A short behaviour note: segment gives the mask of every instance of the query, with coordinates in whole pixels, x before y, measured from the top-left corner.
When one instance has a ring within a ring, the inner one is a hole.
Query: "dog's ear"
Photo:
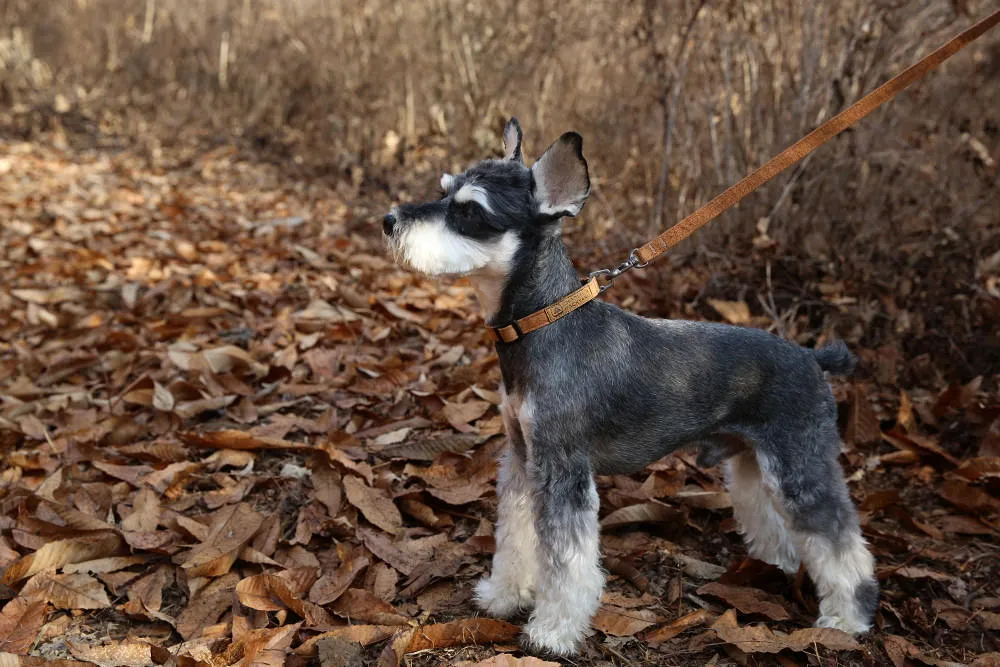
[[[574,132],[567,132],[551,145],[532,167],[535,184],[534,194],[539,206],[540,213],[556,217],[566,215],[575,216],[580,212],[590,192],[590,184],[587,163],[582,154],[582,137]]]
[[[524,163],[521,149],[522,137],[522,130],[516,118],[512,117],[506,124],[503,135],[504,147],[504,159],[511,160]]]

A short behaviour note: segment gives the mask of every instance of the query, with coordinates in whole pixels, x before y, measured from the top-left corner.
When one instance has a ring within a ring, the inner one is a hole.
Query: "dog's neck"
[[[512,260],[511,270],[500,280],[484,277],[478,281],[486,323],[492,326],[503,326],[550,305],[579,287],[580,283],[577,273],[568,255],[560,234],[547,230],[541,233],[526,235]]]

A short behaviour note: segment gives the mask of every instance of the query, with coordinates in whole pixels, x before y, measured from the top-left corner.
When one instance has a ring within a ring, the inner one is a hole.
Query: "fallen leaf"
[[[389,533],[395,535],[402,531],[402,518],[399,512],[388,493],[381,489],[369,487],[356,477],[350,475],[343,478],[343,486],[348,501],[361,512],[363,516],[376,526]]]
[[[49,289],[12,289],[11,294],[17,298],[27,302],[46,305],[52,305],[66,302],[79,301],[83,299],[85,295],[83,291],[77,287],[67,286],[62,286]]]
[[[905,667],[908,658],[919,655],[920,653],[919,649],[906,639],[897,635],[887,634],[883,636],[883,646],[890,660],[895,667]]]
[[[517,637],[520,631],[520,627],[504,621],[484,618],[469,618],[446,623],[435,624],[421,627],[414,633],[404,652],[409,653],[430,649],[435,649],[474,644],[488,644],[511,641]]]
[[[136,531],[151,532],[156,530],[160,514],[160,506],[159,497],[154,490],[148,487],[144,487],[138,491],[133,501],[133,512],[121,522],[122,529],[128,531]]]
[[[164,565],[143,576],[129,585],[126,591],[128,601],[122,607],[123,612],[136,616],[144,616],[151,619],[168,620],[159,612],[162,606],[163,590],[173,579],[173,570],[168,566]]]
[[[609,528],[640,523],[672,523],[676,522],[682,525],[686,522],[687,515],[685,511],[655,502],[645,503],[627,506],[612,512],[599,521],[602,528]]]
[[[891,575],[911,579],[929,579],[941,582],[950,582],[954,580],[952,576],[925,568],[917,566],[905,566],[897,568],[889,568],[887,572]]]
[[[117,556],[102,558],[64,565],[61,570],[65,573],[74,573],[81,572],[95,574],[101,574],[115,572],[132,566],[146,563],[149,560],[147,556],[138,555],[140,556]]]
[[[245,546],[259,529],[263,522],[263,516],[255,511],[246,502],[221,508],[213,515],[212,522],[205,540],[177,558],[183,568],[189,571],[188,576],[219,576],[227,572],[241,549]]]
[[[333,624],[330,615],[320,606],[301,599],[292,588],[292,584],[287,580],[276,575],[264,574],[245,578],[238,583],[235,590],[240,603],[252,609],[264,611],[278,611],[284,609],[289,609],[304,619],[306,625],[318,629],[329,629]]]
[[[193,446],[212,449],[263,450],[270,450],[313,453],[317,450],[313,447],[277,438],[259,437],[247,432],[235,430],[221,430],[202,434],[190,433],[181,433],[180,437],[187,443]]]
[[[466,432],[467,424],[476,420],[483,416],[491,406],[490,402],[479,400],[473,400],[465,403],[450,403],[444,406],[442,413],[449,423],[459,431]]]
[[[648,609],[628,609],[612,605],[605,604],[600,607],[592,620],[592,626],[605,634],[622,637],[630,637],[655,624],[659,619],[653,611]]]
[[[335,572],[324,575],[314,583],[309,592],[309,600],[316,604],[325,606],[336,600],[348,589],[359,574],[367,568],[370,562],[367,556],[361,554],[342,564]]]
[[[232,604],[233,593],[240,578],[235,573],[229,573],[211,582],[204,588],[198,591],[189,601],[187,606],[177,618],[176,628],[178,632],[186,641],[198,636],[202,629],[216,622],[223,612],[230,608]]]
[[[344,592],[330,607],[333,613],[352,622],[356,620],[365,623],[380,625],[409,625],[410,619],[406,616],[399,614],[393,606],[366,590],[353,588]]]
[[[119,536],[109,533],[103,533],[47,542],[36,551],[23,557],[9,566],[2,578],[2,584],[11,584],[45,570],[54,570],[69,564],[115,555],[124,548],[124,542]]]
[[[839,630],[828,628],[811,628],[796,630],[789,634],[777,633],[763,626],[741,626],[737,624],[735,610],[730,609],[717,619],[711,628],[722,640],[747,653],[776,653],[786,649],[797,651],[811,650],[815,644],[835,651],[852,650],[861,650],[861,645],[848,634]]]
[[[732,502],[729,494],[724,491],[712,491],[703,489],[696,487],[690,486],[682,489],[673,494],[672,498],[680,502],[685,505],[698,508],[711,510],[728,508],[732,506]]]
[[[494,486],[486,481],[481,483],[470,483],[466,485],[449,488],[438,488],[432,487],[426,490],[432,496],[450,505],[463,505],[477,500],[486,494],[494,490]]]
[[[1000,457],[979,457],[964,461],[955,472],[971,482],[976,482],[986,478],[991,478],[995,479],[1000,478]]]
[[[739,301],[728,301],[713,299],[707,299],[708,302],[728,323],[737,325],[749,323],[751,318],[749,307],[745,302]]]
[[[106,591],[101,582],[86,574],[57,574],[50,572],[42,572],[27,580],[20,594],[27,599],[34,599],[46,601],[58,608],[67,610],[82,609],[101,609],[112,606]]]
[[[110,642],[105,644],[85,644],[79,641],[69,640],[67,644],[72,655],[78,659],[93,663],[102,667],[143,667],[154,664],[164,664],[171,654],[168,650],[145,642],[129,639],[121,641]]]
[[[931,439],[916,433],[905,433],[896,428],[881,434],[882,439],[901,450],[920,453],[925,452],[936,454],[953,465],[959,465],[959,460]]]
[[[672,549],[664,549],[664,552],[681,567],[684,572],[695,578],[706,580],[714,580],[719,578],[726,572],[726,568],[691,557]]]
[[[294,649],[294,653],[299,656],[310,657],[316,657],[318,653],[317,644],[325,638],[343,638],[366,646],[383,641],[399,631],[399,626],[351,625],[331,630],[310,638]]]
[[[377,449],[379,455],[388,458],[401,458],[410,460],[433,461],[442,453],[447,452],[461,453],[467,451],[484,442],[486,438],[477,434],[460,433],[427,438],[418,439],[398,444],[384,446]]]
[[[853,389],[851,405],[845,437],[846,442],[853,447],[875,443],[881,439],[881,431],[878,420],[869,400],[867,392],[862,384],[856,384]]]
[[[338,514],[342,500],[342,481],[340,472],[334,468],[322,457],[313,457],[312,480],[315,498],[326,507],[329,516],[334,517]]]
[[[662,626],[648,631],[641,636],[642,640],[648,643],[661,643],[667,641],[689,629],[703,624],[712,619],[712,614],[706,610],[699,609]]]
[[[696,592],[700,595],[707,595],[720,598],[743,613],[754,614],[760,614],[777,621],[790,620],[791,617],[783,605],[783,600],[779,597],[754,588],[728,585],[716,582],[711,582],[700,587]]]
[[[154,381],[153,386],[152,406],[158,410],[169,412],[173,410],[175,404],[175,400],[169,389]]]
[[[237,662],[234,658],[241,656],[238,662],[242,664],[255,665],[262,667],[281,667],[285,664],[286,654],[302,624],[297,623],[273,628],[264,628],[252,630],[241,636],[238,641],[231,645],[222,656],[222,664],[232,664]]]
[[[946,600],[936,599],[932,601],[932,607],[937,618],[953,629],[964,629],[968,624],[972,615],[972,612],[952,602]]]
[[[560,663],[544,660],[531,656],[527,656],[519,658],[509,654],[505,653],[496,655],[478,662],[463,662],[455,663],[455,667],[559,667]]]
[[[49,606],[43,601],[31,601],[23,597],[17,597],[7,603],[0,614],[0,652],[19,654],[26,654],[33,645],[46,618]]]
[[[941,497],[966,511],[973,513],[992,510],[1000,510],[1000,500],[991,496],[981,489],[956,479],[945,481],[938,491]]]

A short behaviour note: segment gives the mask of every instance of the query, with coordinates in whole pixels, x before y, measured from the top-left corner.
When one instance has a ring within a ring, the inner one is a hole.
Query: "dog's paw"
[[[520,637],[520,646],[524,652],[535,656],[546,657],[570,657],[577,654],[580,642],[567,637],[562,637],[549,633],[534,631],[529,627],[525,628]]]
[[[483,578],[475,586],[475,597],[477,605],[484,611],[493,617],[508,618],[530,609],[534,603],[534,590],[529,587],[501,584],[490,578]]]
[[[858,635],[866,633],[870,630],[870,625],[860,621],[848,619],[840,616],[829,615],[819,616],[814,627],[821,628],[831,628],[840,630],[852,635]]]
[[[520,638],[520,644],[525,651],[536,655],[565,657],[574,655],[578,652],[586,632],[558,618],[554,622],[533,617],[525,627]]]

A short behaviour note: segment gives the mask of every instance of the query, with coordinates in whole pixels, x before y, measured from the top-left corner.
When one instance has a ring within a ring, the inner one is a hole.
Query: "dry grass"
[[[571,0],[420,0],[406,3],[372,0],[0,0],[0,102],[15,120],[7,126],[28,135],[59,126],[85,135],[144,141],[154,159],[161,145],[179,141],[239,141],[287,164],[319,168],[348,183],[365,198],[425,196],[441,168],[453,169],[496,149],[504,118],[517,114],[526,130],[529,157],[568,127],[582,132],[597,187],[584,218],[570,227],[576,249],[616,257],[703,202],[814,126],[988,10],[990,3],[948,1],[632,0],[614,5]],[[920,253],[900,256],[898,246],[925,244],[937,263],[928,270],[950,272],[948,250],[961,247],[963,281],[976,283],[975,265],[1000,247],[994,233],[999,119],[995,99],[1000,69],[1000,38],[992,34],[724,217],[675,254],[674,261],[700,257],[714,272],[730,270],[751,253],[755,236],[779,275],[783,259],[795,264],[796,281],[832,279],[891,280],[900,261],[921,262]]]

